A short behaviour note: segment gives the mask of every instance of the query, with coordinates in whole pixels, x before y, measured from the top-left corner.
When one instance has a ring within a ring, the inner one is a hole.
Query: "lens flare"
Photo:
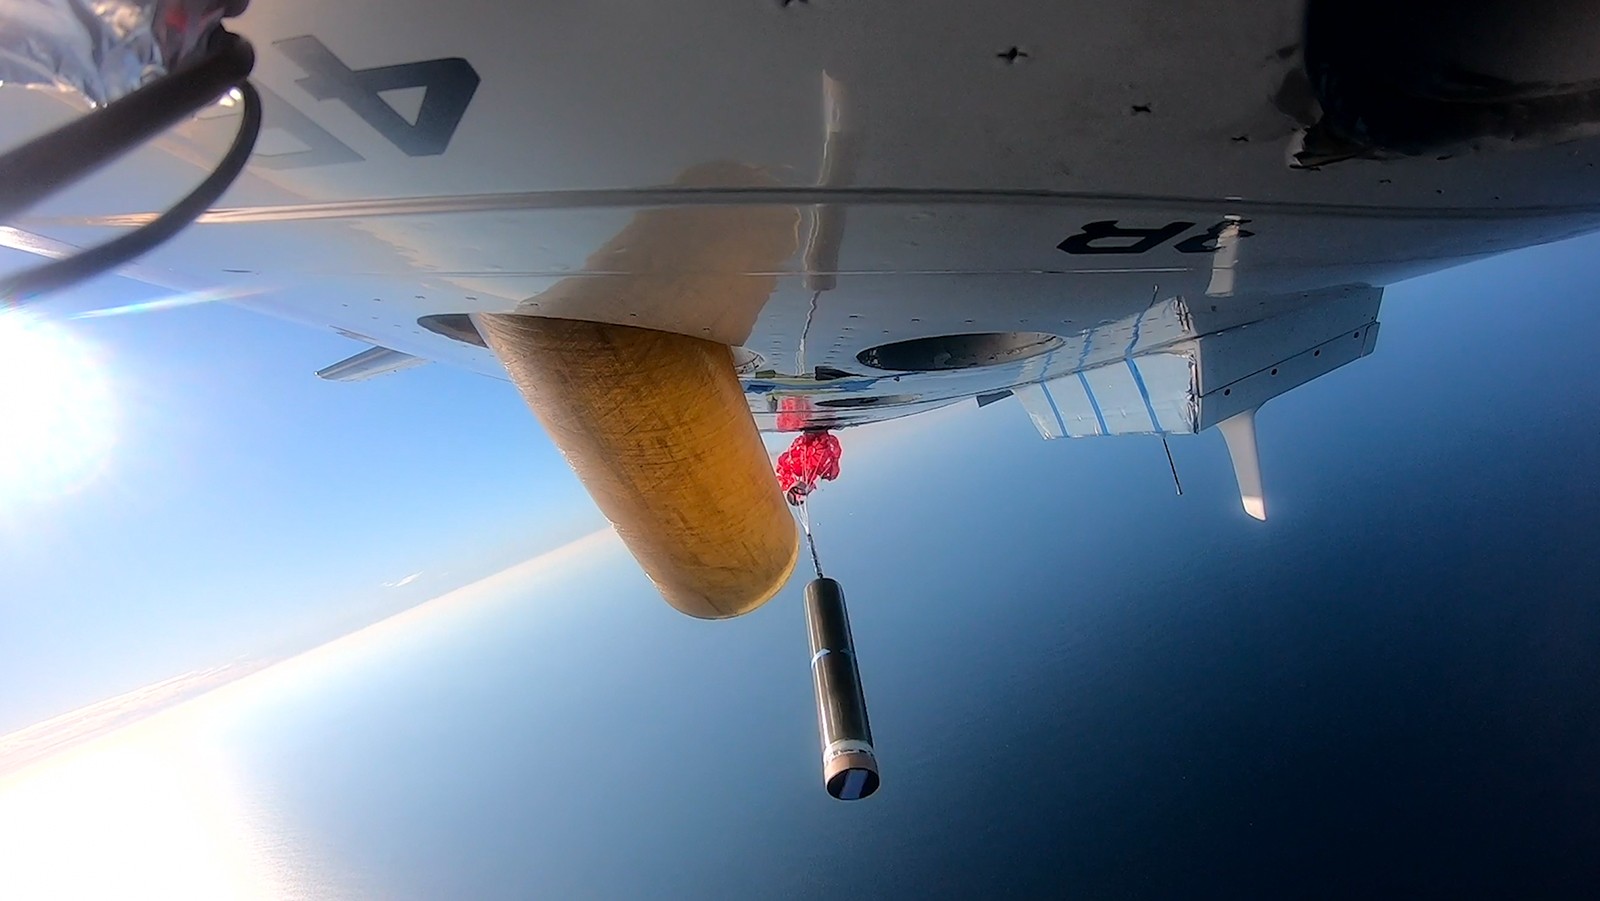
[[[73,320],[102,318],[167,310],[223,301],[242,299],[265,293],[262,288],[237,288],[215,287],[208,289],[167,296],[147,301],[81,312],[66,317]]]
[[[0,310],[0,512],[23,501],[38,500],[72,491],[90,482],[101,471],[113,442],[113,417],[110,390],[94,350],[72,333],[25,310]]]

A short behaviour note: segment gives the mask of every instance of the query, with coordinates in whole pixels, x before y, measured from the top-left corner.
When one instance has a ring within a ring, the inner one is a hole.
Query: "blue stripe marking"
[[[1054,348],[1045,355],[1041,368],[1041,373],[1037,381],[1054,415],[1062,437],[1067,437],[1067,431],[1061,414],[1051,392],[1046,383],[1050,373],[1050,367],[1054,356],[1059,348]]]
[[[1140,313],[1135,319],[1132,330],[1131,340],[1125,352],[1125,358],[1132,356],[1137,346],[1140,339],[1142,323],[1144,313]]]
[[[1099,427],[1099,434],[1104,435],[1109,434],[1101,409],[1084,373],[1080,370],[1077,375],[1094,413]]]
[[[1131,373],[1143,401],[1152,426],[1158,434],[1166,434],[1165,430],[1161,426],[1152,405],[1151,399],[1141,373],[1133,359],[1128,357],[1125,361]]]
[[[1083,341],[1075,368],[1076,371],[1080,371],[1084,368],[1085,362],[1090,352],[1092,346],[1094,335],[1096,330],[1092,329],[1084,333]]]
[[[1046,353],[1041,364],[1040,375],[1038,380],[1041,385],[1048,377],[1052,361],[1059,348],[1052,348],[1052,349]]]
[[[1067,436],[1067,432],[1062,415],[1047,384],[1042,379],[1039,384],[1046,398],[1050,408],[1055,417],[1059,429],[1063,438]]]

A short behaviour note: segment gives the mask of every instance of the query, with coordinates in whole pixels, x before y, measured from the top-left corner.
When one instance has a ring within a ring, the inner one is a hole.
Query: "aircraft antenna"
[[[1172,476],[1177,495],[1182,497],[1183,491],[1174,459],[1169,446],[1166,434],[1162,433],[1160,436]]]
[[[818,308],[821,292],[820,289],[813,292],[809,302],[809,307],[798,344],[796,376],[806,376],[809,371],[806,367],[806,341]]]

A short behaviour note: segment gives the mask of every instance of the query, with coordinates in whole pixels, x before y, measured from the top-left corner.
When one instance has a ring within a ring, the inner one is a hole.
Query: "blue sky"
[[[0,732],[165,677],[242,655],[271,654],[335,634],[593,530],[603,522],[509,384],[437,366],[355,385],[322,382],[312,372],[361,348],[351,340],[214,303],[157,313],[72,322],[65,327],[89,345],[111,383],[115,444],[100,475],[74,492],[29,499],[0,512],[0,570],[8,590],[0,598],[0,684],[31,686],[0,699]],[[145,297],[149,290],[112,279],[91,284],[54,303],[61,311],[109,306]],[[403,588],[383,586],[422,573]]]

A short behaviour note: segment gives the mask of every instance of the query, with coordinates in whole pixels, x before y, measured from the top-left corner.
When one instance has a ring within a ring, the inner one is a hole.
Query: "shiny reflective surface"
[[[39,767],[18,783],[0,781],[0,844],[5,850],[4,892],[10,897],[32,899],[121,898],[257,898],[261,899],[339,897],[333,886],[316,871],[316,853],[282,824],[279,813],[241,787],[236,763],[217,749],[210,736],[196,729],[191,718],[168,716]]]

